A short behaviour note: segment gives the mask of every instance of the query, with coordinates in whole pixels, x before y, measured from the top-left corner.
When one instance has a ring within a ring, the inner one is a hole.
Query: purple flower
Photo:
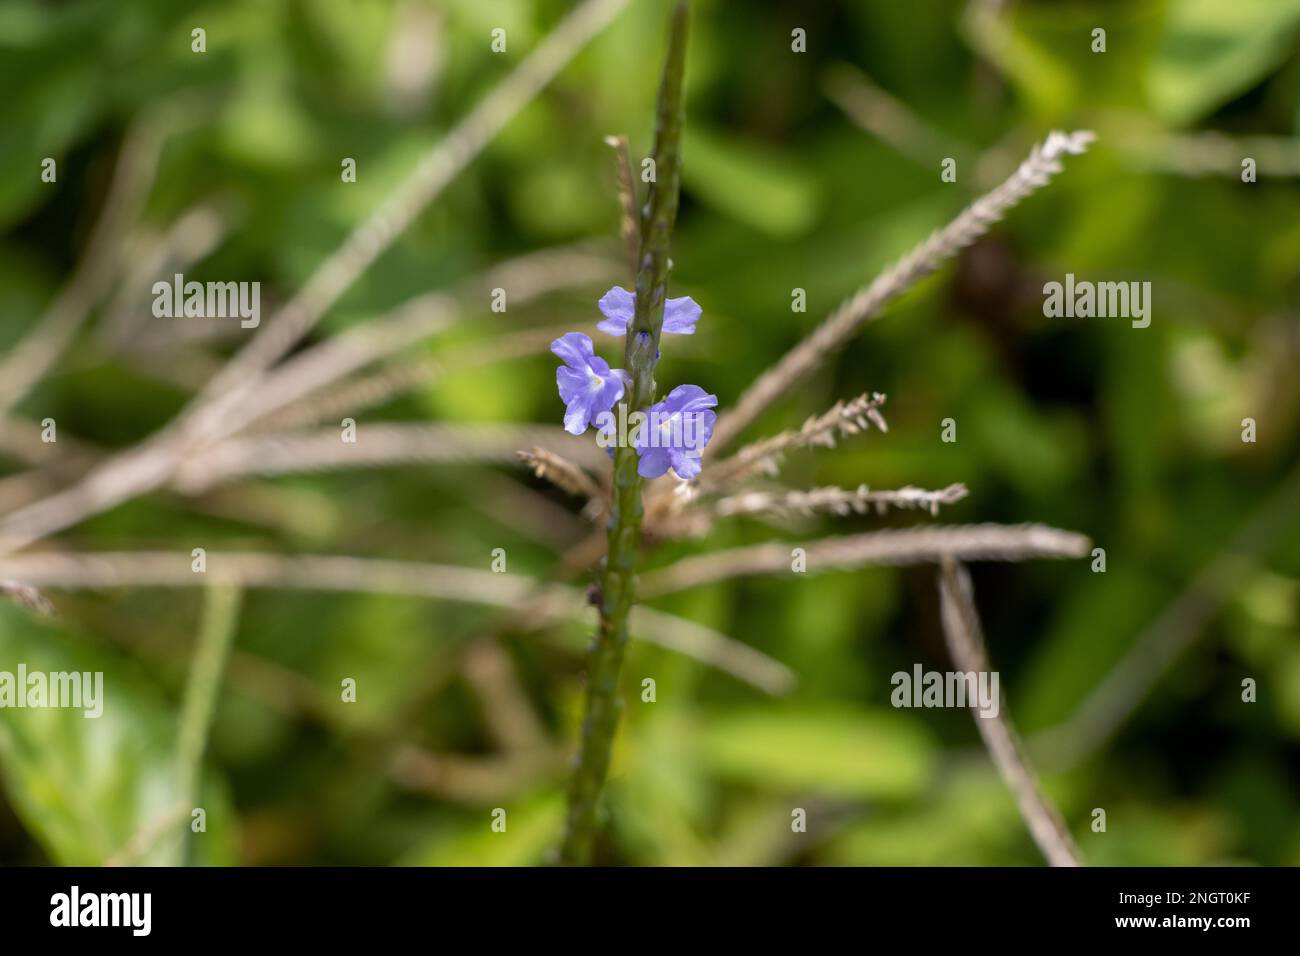
[[[635,293],[617,286],[610,289],[599,301],[598,307],[607,318],[597,324],[597,328],[612,335],[619,336],[625,335],[632,321],[635,308]],[[694,334],[695,324],[702,314],[702,308],[690,297],[668,298],[665,304],[662,332],[668,334]]]
[[[635,443],[639,457],[638,472],[642,477],[653,478],[664,475],[670,466],[682,480],[697,476],[701,469],[701,452],[712,436],[717,414],[709,409],[717,406],[717,397],[694,385],[682,385],[672,390],[665,399],[648,408],[646,424],[638,430]]]
[[[571,332],[560,337],[551,344],[551,350],[566,364],[557,370],[557,383],[560,396],[567,406],[564,421],[565,430],[574,435],[582,435],[595,417],[609,410],[623,397],[628,381],[626,373],[619,369],[612,370],[604,360],[595,355],[591,338],[583,333]]]

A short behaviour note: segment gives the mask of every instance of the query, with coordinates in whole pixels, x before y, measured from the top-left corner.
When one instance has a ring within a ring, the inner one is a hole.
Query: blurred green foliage
[[[1298,464],[1300,191],[1261,163],[1258,182],[1184,175],[1144,138],[1214,129],[1239,137],[1300,134],[1298,0],[1103,2],[877,2],[704,2],[696,6],[688,69],[688,129],[673,288],[704,306],[699,334],[664,351],[667,379],[701,383],[727,404],[842,300],[978,193],[982,154],[997,181],[1050,129],[1096,128],[1099,143],[959,260],[909,294],[752,431],[767,434],[865,390],[887,392],[890,429],[787,460],[788,484],[970,486],[946,521],[1040,521],[1088,533],[1108,554],[1104,575],[1084,561],[974,567],[977,602],[1013,717],[1027,736],[1067,718]],[[232,228],[189,278],[261,280],[265,301],[284,301],[441,136],[537,44],[569,6],[556,0],[230,0],[222,3],[5,0],[0,6],[0,349],[30,329],[77,261],[129,124],[177,116],[144,216],[159,232],[197,202],[217,202]],[[1034,864],[1041,860],[964,712],[891,710],[889,674],[915,664],[946,670],[932,570],[872,570],[715,584],[654,603],[762,649],[799,673],[798,690],[779,702],[674,653],[636,644],[625,671],[628,705],[611,781],[607,861],[654,864]],[[491,609],[380,596],[248,593],[203,775],[209,832],[196,842],[201,863],[508,864],[543,862],[562,827],[563,761],[512,769],[493,730],[494,697],[466,672],[466,653],[501,620]],[[1116,737],[1072,769],[1045,777],[1089,863],[1124,865],[1300,862],[1300,522],[1293,508]],[[103,863],[164,811],[173,788],[175,723],[199,612],[199,594],[138,589],[51,593],[60,614],[52,625],[0,606],[0,668],[104,669],[110,704],[98,722],[64,711],[0,711],[0,862]],[[636,0],[448,189],[323,321],[318,338],[527,250],[587,238],[616,242],[619,213],[607,134],[627,133],[636,158],[648,148],[665,4]],[[259,527],[160,495],[125,505],[61,535],[66,548],[265,548],[428,560],[487,569],[492,548],[507,548],[511,573],[541,578],[586,530],[571,501],[516,469],[459,465],[280,478],[276,520]],[[92,328],[18,410],[26,419],[57,418],[61,434],[120,448],[167,422],[188,394],[129,355],[107,352]],[[559,422],[551,356],[544,353],[453,373],[365,419]],[[576,740],[583,630],[499,636],[519,698],[561,752]],[[923,161],[859,129],[826,95],[832,67],[855,65],[938,133],[945,151]],[[1065,274],[1153,282],[1154,322],[1043,318],[1040,285]],[[599,287],[493,315],[487,306],[423,347],[430,354],[525,327],[593,325]],[[649,562],[787,535],[761,523],[729,523],[703,541],[666,543]],[[401,744],[454,759],[428,792],[391,771]],[[821,521],[803,535],[933,520],[907,514]],[[518,519],[518,495],[546,498],[545,535]],[[957,184],[940,182],[939,162],[961,155]],[[342,677],[358,680],[356,705],[337,702]],[[958,419],[958,443],[939,442],[939,419]],[[808,809],[808,834],[790,833],[791,808]],[[358,182],[338,182],[343,156],[357,158]],[[58,159],[58,184],[39,181],[43,157]],[[208,53],[190,53],[192,27],[207,29]],[[1108,833],[1089,832],[1092,808],[1107,809]],[[508,833],[490,831],[492,808],[508,809]],[[1240,702],[1242,678],[1259,682],[1258,703]],[[655,677],[657,702],[641,704],[635,688]],[[507,53],[490,52],[490,30],[507,29]],[[222,355],[243,341],[230,336],[200,346]],[[1258,420],[1258,443],[1239,440],[1245,416]],[[791,289],[807,290],[808,312],[791,313]],[[791,53],[793,28],[807,30],[808,53]],[[1091,30],[1107,29],[1107,52],[1091,52]]]

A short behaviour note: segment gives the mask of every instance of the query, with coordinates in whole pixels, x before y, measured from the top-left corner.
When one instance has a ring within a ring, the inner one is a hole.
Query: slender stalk
[[[202,623],[183,700],[177,753],[178,793],[183,810],[182,819],[187,822],[198,795],[201,765],[209,734],[219,687],[236,630],[242,593],[238,587],[213,586],[206,593]],[[182,862],[187,862],[192,848],[187,838],[182,844]]]
[[[182,588],[211,585],[266,589],[398,595],[506,608],[512,612],[512,625],[529,634],[587,613],[582,590],[557,583],[543,583],[518,575],[499,575],[488,570],[430,563],[334,555],[282,554],[242,551],[208,551],[208,571],[202,577],[191,572],[188,553],[172,551],[130,551],[78,553],[44,551],[11,557],[0,556],[0,595],[16,589],[68,589],[137,587]],[[628,623],[632,634],[644,641],[690,656],[772,695],[786,692],[794,682],[794,675],[788,668],[744,643],[683,618],[644,606],[634,608]]]
[[[132,227],[144,205],[154,179],[163,144],[174,120],[166,114],[161,117],[150,117],[133,124],[120,153],[106,199],[83,256],[71,280],[32,329],[0,362],[0,414],[5,412],[20,402],[64,353],[96,305],[111,288],[124,236]]]
[[[628,141],[626,136],[606,136],[605,143],[615,150],[619,198],[622,211],[620,230],[625,246],[630,278],[634,285],[639,271],[640,242],[639,216]]]
[[[617,688],[628,637],[628,617],[635,600],[635,576],[644,510],[637,452],[627,440],[615,451],[613,495],[609,517],[607,556],[600,587],[599,625],[589,664],[585,714],[579,758],[570,786],[568,818],[560,859],[567,865],[582,865],[589,860],[598,829],[597,812],[622,707]],[[677,213],[680,183],[680,143],[683,120],[683,78],[688,19],[688,3],[680,0],[672,14],[668,50],[658,101],[654,158],[655,177],[650,186],[641,224],[639,266],[636,281],[635,313],[626,338],[625,366],[632,379],[626,402],[629,411],[644,411],[655,397],[654,368],[658,354],[669,267],[669,245]]]
[[[1013,794],[1031,835],[1052,867],[1082,866],[1080,854],[1060,814],[1044,793],[1018,734],[1007,713],[1005,695],[1001,696],[997,712],[991,715],[980,713],[975,700],[970,701],[972,716],[997,770]],[[969,577],[963,564],[945,556],[941,561],[939,581],[942,621],[949,653],[959,671],[970,673],[988,673],[990,666]]]
[[[414,172],[376,209],[314,273],[301,290],[259,329],[257,334],[209,380],[176,419],[150,437],[100,463],[77,483],[0,518],[0,553],[10,553],[133,498],[155,491],[167,483],[189,454],[193,443],[224,436],[231,420],[258,391],[266,371],[297,344],[442,191],[578,52],[626,6],[629,0],[584,0],[422,160]]]
[[[1070,133],[1052,132],[1005,181],[967,206],[954,220],[928,237],[887,270],[840,305],[823,323],[753,382],[725,416],[720,416],[705,457],[718,454],[766,409],[798,383],[806,381],[834,351],[838,350],[867,322],[877,318],[884,307],[988,232],[1007,212],[1063,171],[1064,156],[1083,154],[1096,136],[1091,130],[1081,130]]]
[[[923,526],[892,528],[850,535],[830,536],[805,542],[773,541],[688,557],[645,574],[639,585],[643,596],[656,597],[744,576],[791,574],[792,547],[802,549],[809,573],[837,570],[853,570],[870,566],[904,567],[935,563],[946,557],[964,561],[996,561],[1017,562],[1042,558],[1055,559],[1079,558],[1087,554],[1091,541],[1081,534],[1038,524],[1006,525],[987,523],[949,526]]]

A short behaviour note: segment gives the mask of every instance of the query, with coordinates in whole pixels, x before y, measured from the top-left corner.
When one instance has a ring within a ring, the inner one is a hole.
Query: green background
[[[1300,462],[1300,194],[1282,169],[1187,176],[1205,141],[1164,135],[1295,136],[1300,122],[1300,1],[1055,3],[847,2],[699,2],[689,48],[683,194],[670,294],[692,295],[704,309],[697,336],[666,342],[661,381],[700,383],[727,405],[841,301],[1007,172],[1051,129],[1096,129],[1099,142],[977,244],[896,304],[748,432],[766,435],[864,391],[887,392],[890,429],[788,457],[781,476],[790,486],[970,487],[940,521],[1044,522],[1085,533],[1108,553],[1104,575],[1084,560],[973,567],[977,602],[1012,715],[1027,738],[1069,717],[1138,638],[1267,503]],[[78,261],[129,124],[180,104],[187,124],[168,138],[139,229],[160,232],[200,201],[224,210],[228,232],[187,278],[262,282],[263,307],[286,300],[440,138],[547,34],[568,5],[520,0],[229,2],[2,2],[0,12],[0,350],[32,327]],[[798,689],[779,701],[672,652],[634,644],[626,666],[627,713],[607,794],[611,821],[601,861],[644,864],[1036,864],[1042,861],[965,712],[892,710],[893,671],[947,668],[932,569],[878,569],[710,584],[654,604],[758,647],[798,672]],[[525,864],[546,862],[562,827],[564,771],[580,715],[583,625],[479,641],[500,619],[491,608],[410,599],[255,591],[247,594],[204,768],[208,831],[195,842],[199,862],[263,864]],[[1043,779],[1090,864],[1300,864],[1300,518],[1283,507],[1235,580],[1184,631],[1190,646],[1100,749]],[[167,806],[177,713],[202,602],[199,590],[50,591],[54,623],[0,605],[0,668],[104,669],[109,700],[100,722],[58,711],[0,711],[0,863],[101,863]],[[602,240],[616,258],[619,210],[608,134],[627,133],[636,159],[649,150],[667,6],[637,0],[495,139],[325,318],[314,339],[361,323],[422,292],[452,287],[511,255],[579,240]],[[278,515],[262,524],[220,518],[173,494],[131,502],[57,536],[67,550],[232,548],[367,555],[488,568],[493,548],[506,548],[510,574],[541,578],[589,528],[573,501],[518,468],[468,465],[398,467],[274,479]],[[67,356],[14,413],[102,447],[125,447],[163,425],[189,398],[163,353],[106,347],[101,308]],[[363,416],[369,421],[560,423],[552,355],[537,354],[457,371]],[[591,333],[598,295],[624,275],[614,268],[607,282],[494,314],[485,299],[451,329],[419,347],[431,354],[558,322]],[[1043,317],[1041,285],[1065,275],[1153,283],[1153,323]],[[859,128],[830,98],[844,63],[860,69],[934,131],[911,155]],[[780,537],[796,539],[936,520],[910,513],[819,519],[796,533],[753,521],[722,522],[707,538],[663,545],[647,563]],[[513,754],[493,727],[504,706],[472,676],[477,653],[508,666],[510,703],[535,713],[545,753]],[[438,787],[412,788],[392,772],[392,754],[412,745],[444,762]],[[185,347],[212,358],[244,342],[233,330]],[[417,63],[393,60],[396,36],[422,51]],[[358,680],[358,703],[338,702],[341,678]],[[940,161],[958,157],[958,183],[940,182]],[[808,810],[808,833],[790,833],[791,808]],[[357,158],[358,182],[339,182],[343,156]],[[58,159],[57,184],[39,181],[43,157]],[[207,53],[190,52],[192,27],[207,29]],[[958,442],[938,440],[944,417],[957,419]],[[656,678],[657,702],[639,702],[642,678]],[[808,312],[791,313],[791,289],[807,290]],[[507,52],[490,51],[492,28],[507,29]],[[792,29],[807,30],[807,53],[791,52]],[[1242,443],[1242,418],[1257,420],[1258,441]],[[1240,701],[1245,677],[1258,681],[1258,702]],[[495,807],[508,810],[507,833],[490,830]],[[1093,28],[1107,29],[1106,53],[1091,52]],[[1091,832],[1093,808],[1106,809],[1107,832]]]

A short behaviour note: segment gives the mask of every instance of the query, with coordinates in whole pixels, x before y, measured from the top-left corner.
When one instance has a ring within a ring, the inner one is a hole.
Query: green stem
[[[628,636],[628,616],[634,603],[643,511],[642,486],[635,449],[625,441],[615,450],[613,496],[609,514],[607,556],[601,580],[598,630],[591,652],[579,760],[571,781],[567,825],[560,860],[568,866],[588,863],[599,827],[597,813],[622,708],[618,687]],[[631,377],[631,387],[625,401],[628,411],[644,411],[653,401],[655,390],[654,376],[669,272],[669,247],[677,212],[680,186],[680,144],[683,121],[683,82],[689,5],[681,0],[673,11],[667,57],[659,93],[654,156],[655,171],[642,219],[634,317],[626,338],[625,366]]]
[[[199,790],[200,772],[222,676],[237,627],[242,591],[232,587],[211,587],[206,592],[201,626],[183,699],[177,753],[178,795],[183,810],[182,825],[181,863],[188,862],[191,849],[188,828]]]

